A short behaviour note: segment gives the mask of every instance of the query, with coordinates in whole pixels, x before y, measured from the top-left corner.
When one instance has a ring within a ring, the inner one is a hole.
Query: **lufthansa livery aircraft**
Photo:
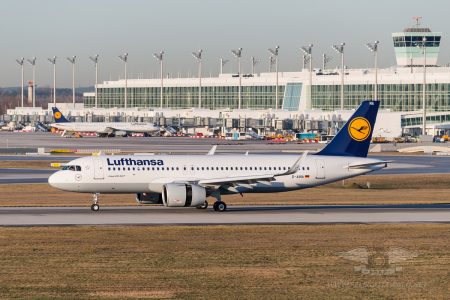
[[[56,122],[49,125],[60,130],[71,132],[93,132],[98,133],[101,135],[105,135],[116,134],[117,132],[121,132],[125,134],[134,133],[144,133],[149,134],[161,131],[160,130],[160,127],[155,125],[151,123],[135,122],[71,122],[65,118],[65,116],[55,107],[52,108],[55,121]]]
[[[304,153],[300,156],[296,155],[214,155],[214,148],[206,155],[171,155],[97,156],[78,158],[68,163],[59,171],[50,176],[49,185],[62,190],[83,193],[92,193],[94,204],[90,207],[94,211],[99,210],[98,197],[100,193],[133,193],[140,204],[162,204],[168,207],[188,207],[207,208],[206,197],[215,197],[214,210],[219,211],[226,211],[226,205],[221,199],[221,195],[240,193],[268,193],[288,191],[313,187],[365,174],[386,167],[388,162],[367,158],[368,150],[379,105],[379,101],[363,101],[361,105],[329,144],[317,154],[311,155]]]

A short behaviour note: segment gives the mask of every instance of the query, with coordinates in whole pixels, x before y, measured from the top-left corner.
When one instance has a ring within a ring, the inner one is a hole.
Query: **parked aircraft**
[[[118,134],[123,135],[127,135],[133,133],[139,133],[150,134],[159,133],[160,127],[152,123],[140,122],[71,122],[60,112],[58,108],[54,107],[52,109],[55,122],[50,125],[51,127],[59,129],[64,131],[63,135],[67,132],[93,132],[97,133],[101,136],[106,136]]]

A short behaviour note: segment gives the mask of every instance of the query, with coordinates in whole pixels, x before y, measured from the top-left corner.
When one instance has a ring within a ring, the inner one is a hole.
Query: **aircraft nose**
[[[61,180],[59,172],[56,172],[51,175],[48,180],[49,185],[50,185],[55,188],[60,188]]]

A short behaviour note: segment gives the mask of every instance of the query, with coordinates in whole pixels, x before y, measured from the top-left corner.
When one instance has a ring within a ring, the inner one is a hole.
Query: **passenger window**
[[[132,170],[130,169],[132,168],[128,167],[128,171]]]
[[[177,172],[179,169],[179,167],[176,167]]]
[[[245,167],[245,170],[247,170],[247,167]]]
[[[224,170],[223,166],[222,168],[221,166],[221,170]]]
[[[311,168],[307,167],[307,171],[308,170]]]
[[[108,171],[112,170],[110,169],[112,168],[108,167]]]
[[[204,167],[201,167],[202,171],[204,170]]]

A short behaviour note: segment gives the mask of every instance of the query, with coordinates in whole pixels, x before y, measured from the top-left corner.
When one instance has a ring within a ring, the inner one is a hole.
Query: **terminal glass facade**
[[[298,111],[299,107],[299,103],[302,89],[302,83],[288,83],[286,86],[283,102],[283,104],[282,108],[287,110],[290,111]]]
[[[231,108],[238,108],[238,102],[239,86],[204,86],[202,89],[202,108],[212,109]],[[242,96],[241,109],[264,109],[275,108],[276,100],[275,94],[276,86],[242,86],[241,92]],[[181,109],[186,108],[198,107],[199,97],[199,87],[165,87],[163,91],[163,108]],[[128,107],[151,108],[160,108],[160,87],[129,87],[127,91]],[[102,88],[98,87],[98,107],[105,108],[124,107],[124,88]],[[95,97],[91,96],[85,96],[84,101],[85,107],[94,107],[95,103]],[[279,101],[278,108],[282,107],[282,101],[284,93],[284,86],[279,86],[278,91]]]
[[[422,109],[422,84],[378,84],[378,97],[381,102],[381,109],[389,109],[392,111],[418,111]],[[311,102],[312,108],[332,111],[340,109],[340,85],[314,85],[312,89],[312,97]],[[437,84],[427,84],[426,91],[427,107],[429,111],[450,111],[450,84],[435,83]],[[344,85],[344,109],[355,109],[363,99],[373,99],[373,84],[360,84],[356,85]]]

